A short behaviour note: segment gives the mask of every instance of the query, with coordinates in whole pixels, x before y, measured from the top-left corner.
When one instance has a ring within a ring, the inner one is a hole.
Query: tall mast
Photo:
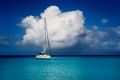
[[[47,25],[46,18],[44,18],[44,22],[45,28],[44,26],[45,32],[45,42],[44,49],[45,51],[43,52],[47,53],[47,48],[49,50],[49,54],[51,54],[51,52],[49,40],[48,34]]]

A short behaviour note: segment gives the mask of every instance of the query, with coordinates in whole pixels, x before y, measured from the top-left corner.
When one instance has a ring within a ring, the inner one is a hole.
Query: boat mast
[[[46,18],[44,18],[44,22],[45,28],[44,26],[45,32],[45,41],[44,50],[44,54],[48,53],[47,52],[47,47],[49,51],[50,56],[51,55],[51,51],[50,46],[48,34],[47,25]]]

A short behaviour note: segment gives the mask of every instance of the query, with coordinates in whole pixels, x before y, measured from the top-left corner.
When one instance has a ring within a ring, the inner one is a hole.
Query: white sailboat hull
[[[50,55],[46,54],[40,54],[35,56],[37,57],[35,58],[42,59],[50,59],[52,57]]]

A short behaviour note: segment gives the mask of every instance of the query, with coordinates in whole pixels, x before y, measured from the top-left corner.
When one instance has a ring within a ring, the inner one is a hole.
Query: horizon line
[[[95,57],[99,56],[98,57],[102,56],[100,57],[104,56],[102,57],[107,56],[120,56],[120,55],[52,55],[50,56],[57,57],[90,57],[88,56],[93,57],[97,56]],[[35,57],[35,55],[0,55],[0,57]]]

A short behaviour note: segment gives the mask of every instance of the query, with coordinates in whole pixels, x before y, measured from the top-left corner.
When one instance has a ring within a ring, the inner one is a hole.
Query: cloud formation
[[[26,31],[24,35],[23,34],[22,44],[30,44],[38,46],[43,47],[44,41],[44,26],[45,28],[44,21],[44,17],[46,17],[47,21],[47,26],[49,35],[50,43],[51,47],[55,49],[56,48],[61,48],[74,46],[77,42],[77,45],[82,46],[80,45],[86,46],[91,49],[120,49],[120,31],[120,27],[119,26],[115,28],[111,28],[102,30],[96,25],[94,25],[89,28],[85,27],[84,24],[84,17],[82,11],[78,10],[73,11],[63,12],[56,6],[51,6],[46,9],[45,9],[43,13],[40,13],[40,16],[33,16],[31,15],[26,17],[22,20],[20,24]],[[102,23],[107,23],[108,21],[108,19],[102,19]],[[117,36],[112,36],[115,35]]]
[[[100,21],[104,24],[106,24],[108,21],[108,19],[104,18]]]
[[[118,35],[120,35],[120,26],[115,27],[117,28],[112,28],[113,31]]]
[[[3,45],[8,43],[7,39],[3,36],[0,36],[0,45]]]
[[[104,28],[104,30],[99,29],[99,27],[95,25],[93,25],[90,29],[86,28],[85,28],[84,32],[85,36],[83,37],[79,37],[79,43],[85,45],[90,49],[101,49],[106,50],[104,49],[108,50],[110,49],[111,50],[120,50],[120,26],[116,27],[108,28]]]
[[[44,19],[42,18],[46,17],[48,31],[50,42],[51,47],[54,48],[61,48],[73,46],[75,44],[79,41],[79,35],[84,32],[84,19],[83,12],[79,10],[71,11],[67,12],[63,12],[56,6],[52,6],[48,7],[46,10],[45,9],[43,13],[40,13],[40,16],[28,16],[23,19],[20,24],[22,26],[26,29],[26,31],[23,37],[22,43],[25,44],[32,44],[43,47],[42,46],[44,42]]]
[[[85,28],[84,30],[84,34],[83,32],[84,36],[85,37],[81,37],[80,35],[79,40],[80,44],[82,44],[88,46],[90,48],[94,48],[92,49],[99,48],[102,46],[102,43],[104,39],[107,35],[107,32],[105,31],[98,30],[100,29],[95,25],[94,25],[90,28],[92,29]]]

